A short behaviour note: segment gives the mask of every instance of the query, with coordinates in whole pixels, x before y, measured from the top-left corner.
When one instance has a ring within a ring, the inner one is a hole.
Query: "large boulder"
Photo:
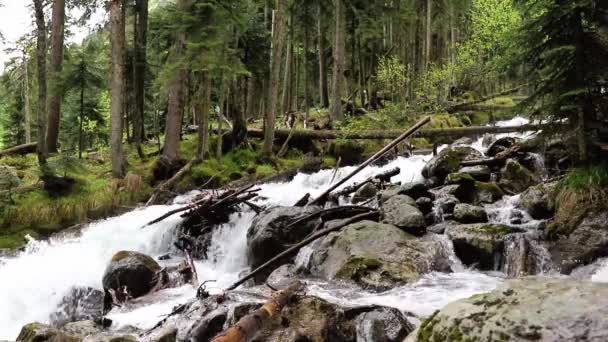
[[[520,231],[512,227],[501,225],[479,223],[481,224],[470,224],[450,226],[445,230],[445,234],[452,240],[456,254],[464,264],[469,265],[477,264],[480,269],[487,270],[492,270],[500,266],[495,264],[496,259],[502,256],[504,245],[504,241],[509,233]]]
[[[569,274],[575,267],[588,264],[592,262],[598,258],[608,256],[608,212],[602,212],[588,215],[568,236],[560,236],[552,249],[552,253],[559,268],[562,273]]]
[[[41,323],[31,323],[22,327],[22,329],[19,334],[16,340],[18,342],[79,342],[82,340],[80,338],[66,334],[57,329]]]
[[[62,299],[56,311],[50,315],[50,320],[51,324],[56,327],[61,327],[68,323],[80,321],[91,320],[101,317],[103,306],[104,292],[90,287],[72,287],[69,291]]]
[[[513,159],[509,159],[501,170],[501,177],[498,185],[505,191],[514,194],[516,194],[524,191],[530,187],[537,184],[541,181],[540,178],[531,171],[520,164],[520,163]]]
[[[491,171],[489,167],[485,165],[479,165],[477,166],[470,166],[461,168],[458,172],[459,173],[467,174],[471,176],[473,178],[478,181],[485,182],[489,181],[491,177]]]
[[[482,157],[478,151],[468,146],[452,146],[454,147],[449,147],[443,150],[426,164],[422,170],[422,175],[427,178],[437,177],[441,182],[450,173],[457,172],[460,168],[460,163],[463,161],[478,159]]]
[[[418,342],[444,341],[608,341],[608,284],[591,283],[564,279],[525,278],[520,280],[511,280],[501,287],[490,293],[477,295],[449,304],[422,323],[415,336]]]
[[[519,199],[518,206],[528,212],[533,219],[548,219],[552,217],[555,212],[556,199],[556,183],[550,183],[548,184],[543,184],[531,187],[521,194]]]
[[[411,183],[406,183],[400,186],[399,190],[399,194],[405,195],[410,197],[416,200],[421,197],[430,197],[428,186],[423,182],[409,182]]]
[[[319,220],[312,219],[302,223],[289,227],[290,224],[298,219],[318,211],[319,207],[276,207],[265,210],[256,216],[248,230],[247,235],[247,240],[249,260],[250,265],[254,268],[259,266],[297,242],[309,235],[318,224]],[[256,281],[262,281],[270,273],[264,273],[256,277]]]
[[[463,203],[460,203],[455,206],[453,214],[455,219],[459,222],[464,223],[483,223],[488,221],[488,217],[485,209],[481,207]]]
[[[503,198],[505,194],[503,190],[494,182],[480,182],[478,181],[474,183],[474,188],[473,203],[477,205],[484,204],[491,204],[496,202]]]
[[[419,239],[392,225],[368,221],[364,221],[347,226],[338,232],[332,233],[320,241],[312,257],[310,270],[312,275],[332,279],[352,280],[363,286],[381,290],[417,280],[420,275],[432,271],[450,271],[450,264],[439,241]]]
[[[135,298],[143,296],[152,290],[156,284],[156,275],[162,268],[154,259],[142,253],[131,251],[121,251],[114,254],[104,273],[102,281],[103,287],[106,293],[113,291],[118,296],[126,295],[131,298]],[[125,301],[128,298],[118,298]]]
[[[498,153],[506,151],[508,149],[520,141],[521,141],[521,139],[513,137],[504,137],[498,139],[489,145],[488,150],[487,148],[486,154],[487,156],[492,157],[496,156]]]
[[[416,202],[410,197],[403,195],[397,195],[392,197],[382,204],[381,208],[383,220],[386,223],[391,224],[400,228],[407,232],[414,234],[424,234],[426,224],[424,215],[416,206]]]
[[[408,334],[412,332],[415,328],[403,315],[399,310],[392,308],[378,308],[373,311],[363,313],[358,316],[355,321],[356,327],[356,337],[358,342],[401,342]]]

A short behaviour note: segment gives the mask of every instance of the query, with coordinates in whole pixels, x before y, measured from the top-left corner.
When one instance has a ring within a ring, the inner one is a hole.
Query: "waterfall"
[[[512,234],[508,236],[504,246],[502,271],[509,277],[516,277],[539,274],[548,272],[551,267],[551,255],[543,244],[542,241],[541,233],[537,231],[531,231],[529,232]]]

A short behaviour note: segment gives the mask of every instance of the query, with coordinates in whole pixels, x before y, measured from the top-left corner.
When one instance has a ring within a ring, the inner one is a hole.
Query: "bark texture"
[[[65,29],[65,0],[54,0],[52,10],[51,35],[51,44],[49,74],[48,124],[47,131],[47,143],[49,152],[56,152],[57,148],[60,123],[61,101],[62,101],[61,92],[61,75],[63,67],[64,27]]]
[[[111,101],[111,130],[112,174],[115,178],[123,178],[125,169],[122,144],[123,136],[123,122],[125,94],[124,69],[125,31],[125,21],[124,0],[111,0],[110,5],[111,49],[111,62],[112,66],[111,77],[111,87],[110,91]]]
[[[37,143],[37,147],[38,161],[41,167],[46,165],[47,151],[45,132],[46,132],[46,106],[47,90],[46,67],[46,26],[45,22],[43,0],[34,0],[34,5],[37,31],[36,32],[37,37],[36,50],[36,57],[38,70],[37,74],[38,82],[38,109],[37,126],[38,130]]]
[[[345,8],[344,0],[335,0],[335,19],[336,25],[335,32],[334,61],[332,87],[332,105],[330,114],[332,120],[342,120],[343,116],[341,100],[344,84],[345,58]]]

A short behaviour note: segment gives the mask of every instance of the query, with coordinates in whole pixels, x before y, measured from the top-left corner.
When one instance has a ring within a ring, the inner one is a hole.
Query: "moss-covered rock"
[[[501,170],[501,178],[498,184],[501,188],[507,192],[515,194],[522,192],[529,188],[531,186],[538,184],[541,180],[531,171],[523,166],[515,160],[509,159],[506,164]]]
[[[505,194],[503,190],[499,187],[497,183],[493,182],[474,182],[474,199],[473,203],[477,205],[484,204],[491,204],[496,202],[503,198]]]
[[[122,293],[125,287],[128,294],[131,298],[140,297],[148,293],[156,284],[155,276],[161,269],[160,265],[152,258],[142,253],[131,251],[121,251],[114,254],[104,273],[102,282],[105,292],[112,290],[118,293]]]
[[[381,210],[382,212],[383,222],[396,226],[411,234],[420,235],[424,234],[426,224],[424,214],[416,207],[416,203],[411,197],[403,195],[397,195],[392,197],[382,204]]]
[[[453,214],[455,219],[459,222],[464,223],[483,223],[488,221],[488,217],[486,212],[484,208],[477,206],[469,205],[471,204],[460,203],[455,206]]]
[[[422,274],[432,271],[450,271],[449,262],[446,256],[441,253],[441,247],[439,242],[431,240],[418,239],[394,226],[370,221],[363,221],[346,227],[339,232],[333,233],[323,239],[315,249],[311,262],[311,271],[313,275],[331,279],[335,278],[354,281],[363,286],[378,289],[388,289],[397,285],[414,281]]]
[[[68,335],[56,329],[44,324],[40,323],[31,323],[24,326],[21,331],[16,340],[18,342],[79,342],[83,339],[74,336]]]
[[[460,163],[463,161],[481,158],[481,153],[471,147],[465,146],[456,146],[452,147],[449,147],[443,150],[426,164],[422,171],[423,176],[427,178],[437,177],[441,182],[449,174],[458,171],[460,168]]]
[[[476,166],[470,166],[461,168],[458,172],[458,173],[462,173],[467,174],[474,178],[474,179],[478,181],[485,182],[489,181],[491,177],[491,171],[489,167],[485,165],[480,165]]]
[[[423,322],[416,333],[415,341],[424,342],[447,341],[455,342],[470,341],[599,341],[608,340],[608,322],[605,318],[608,313],[608,285],[561,279],[525,278],[520,280],[512,280],[492,293],[477,295],[450,304]]]
[[[451,226],[445,230],[445,234],[452,240],[456,254],[464,264],[468,265],[477,264],[480,269],[489,270],[495,269],[495,262],[495,257],[500,257],[502,254],[506,237],[510,233],[520,231],[515,228],[503,225],[479,223],[480,224],[470,224]]]
[[[518,206],[528,212],[533,219],[547,219],[552,217],[555,212],[557,192],[556,189],[556,183],[552,183],[548,184],[542,184],[531,187],[521,194]]]

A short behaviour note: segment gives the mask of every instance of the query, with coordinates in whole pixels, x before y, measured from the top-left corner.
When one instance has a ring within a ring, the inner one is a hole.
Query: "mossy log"
[[[35,143],[29,143],[31,144],[26,144],[20,145],[13,147],[0,151],[0,158],[4,156],[13,155],[24,155],[32,153],[35,153],[37,150],[37,144]]]
[[[286,288],[280,291],[275,292],[269,300],[263,306],[242,318],[233,326],[215,338],[210,342],[245,342],[249,341],[274,317],[284,308],[289,301],[303,286],[302,282],[296,281]]]
[[[506,90],[502,92],[483,97],[478,100],[463,103],[454,105],[447,108],[446,111],[450,113],[460,110],[464,108],[468,108],[495,98],[515,93],[528,85],[520,85],[520,86]]]

